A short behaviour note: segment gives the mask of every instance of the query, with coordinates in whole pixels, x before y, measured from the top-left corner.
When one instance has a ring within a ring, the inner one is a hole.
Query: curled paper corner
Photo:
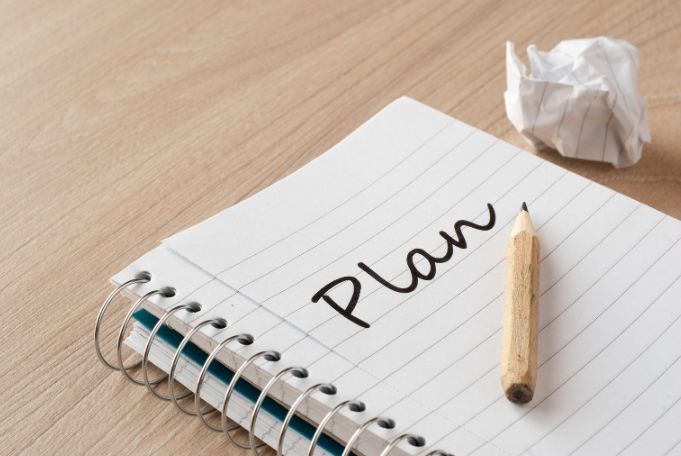
[[[637,89],[639,62],[637,49],[628,42],[604,37],[562,41],[548,52],[538,51],[534,45],[528,46],[527,53],[531,70],[529,74],[526,67],[516,54],[513,43],[506,42],[507,89],[503,95],[508,118],[521,135],[536,148],[553,148],[566,157],[608,162],[619,168],[630,166],[638,162],[641,156],[643,145],[651,141],[644,101]]]

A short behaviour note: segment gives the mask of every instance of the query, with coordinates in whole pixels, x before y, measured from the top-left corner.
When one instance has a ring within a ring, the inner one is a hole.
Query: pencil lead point
[[[525,202],[523,202],[521,208],[524,211],[529,213],[528,207],[527,206]]]

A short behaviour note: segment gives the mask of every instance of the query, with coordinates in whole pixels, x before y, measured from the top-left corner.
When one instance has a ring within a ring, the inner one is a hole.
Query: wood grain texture
[[[511,39],[523,50],[530,42],[545,50],[561,39],[602,35],[627,39],[640,49],[642,65],[639,86],[647,101],[653,141],[638,165],[618,172],[609,165],[566,160],[549,151],[541,156],[681,218],[681,10],[675,1],[624,1],[528,2],[418,0],[274,1],[177,1],[25,0],[0,2],[0,298],[4,312],[0,342],[3,364],[0,374],[0,454],[115,454],[119,453],[246,454],[226,445],[221,437],[99,365],[92,346],[92,327],[98,306],[109,290],[107,278],[169,236],[256,192],[319,155],[396,97],[406,94],[517,145],[526,147],[505,117],[502,94],[505,87],[504,42]]]
[[[533,398],[537,377],[537,353],[539,286],[539,262],[540,252],[539,241],[527,210],[522,210],[516,220],[508,241],[505,270],[505,283],[500,363],[500,378],[503,392],[509,401],[520,404],[529,402]]]

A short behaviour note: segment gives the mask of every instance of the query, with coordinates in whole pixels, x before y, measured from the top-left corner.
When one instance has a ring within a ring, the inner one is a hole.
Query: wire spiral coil
[[[219,330],[228,328],[228,322],[222,318],[212,318],[201,321],[185,334],[173,354],[169,373],[150,380],[148,369],[151,348],[160,330],[168,324],[169,319],[181,311],[193,313],[201,311],[201,305],[195,302],[175,305],[166,311],[153,326],[145,343],[142,359],[125,366],[123,360],[122,347],[129,324],[135,313],[153,296],[168,298],[175,296],[175,288],[165,287],[151,290],[135,300],[128,310],[117,333],[115,362],[107,361],[101,349],[100,332],[105,315],[115,298],[129,287],[151,282],[151,274],[145,271],[117,286],[107,297],[102,304],[97,315],[94,332],[94,344],[97,357],[109,369],[121,371],[128,382],[144,386],[159,399],[172,402],[176,408],[185,414],[198,417],[201,423],[212,431],[224,433],[230,442],[237,447],[250,450],[254,456],[260,456],[258,449],[266,444],[255,437],[255,428],[259,413],[272,388],[287,375],[301,379],[310,377],[307,368],[296,366],[286,367],[278,371],[261,390],[247,419],[248,442],[238,442],[232,434],[241,426],[227,417],[230,400],[239,381],[247,369],[260,359],[270,362],[279,362],[283,356],[275,350],[259,350],[239,365],[228,384],[219,408],[202,407],[201,391],[210,367],[224,348],[236,341],[243,346],[250,345],[256,340],[249,334],[243,333],[227,337],[212,350],[201,367],[194,389],[178,394],[175,388],[175,378],[182,353],[191,342],[192,337],[204,327],[211,326]],[[279,429],[275,449],[278,456],[282,455],[285,437],[298,408],[308,397],[317,392],[330,396],[336,395],[337,387],[328,383],[315,383],[298,395],[291,405]],[[319,440],[325,428],[344,407],[354,413],[360,413],[366,410],[365,404],[357,400],[344,400],[331,409],[319,422],[308,445],[306,455],[313,456]],[[360,437],[368,428],[375,424],[385,429],[394,429],[396,425],[392,419],[378,416],[365,421],[354,432],[343,448],[342,456],[349,456]],[[404,433],[391,439],[379,456],[386,456],[404,440],[414,447],[425,446],[425,438],[414,434]],[[220,412],[221,418],[219,426],[209,423],[206,418],[206,414]],[[194,394],[194,410],[188,409],[178,402]],[[423,454],[425,456],[455,456],[438,449]],[[155,387],[167,379],[168,394],[164,395]],[[142,373],[141,378],[134,378],[129,372],[136,367],[141,367]]]

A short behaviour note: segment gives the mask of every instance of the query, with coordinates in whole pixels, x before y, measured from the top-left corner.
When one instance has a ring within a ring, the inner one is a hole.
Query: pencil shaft
[[[539,243],[526,210],[522,211],[518,217],[509,241],[507,256],[507,267],[505,281],[505,295],[502,340],[501,365],[501,383],[506,396],[511,402],[524,403],[532,399],[536,383],[539,270]]]

